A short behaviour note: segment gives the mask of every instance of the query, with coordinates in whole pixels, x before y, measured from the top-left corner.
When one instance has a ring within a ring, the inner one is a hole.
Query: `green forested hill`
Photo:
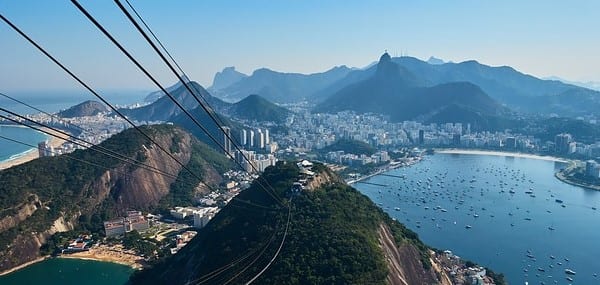
[[[333,179],[331,173],[323,167],[317,168],[323,171],[318,176],[322,184],[315,190],[308,190],[292,196],[289,190],[299,173],[295,165],[280,163],[276,166],[268,168],[263,175],[274,187],[280,196],[287,197],[285,203],[291,207],[291,220],[286,240],[280,253],[271,266],[255,283],[260,284],[385,284],[389,273],[380,242],[380,227],[388,227],[398,248],[411,248],[417,255],[408,255],[403,262],[409,280],[416,282],[430,282],[436,278],[430,269],[428,248],[419,241],[416,234],[391,219],[366,197],[354,189]],[[278,205],[255,183],[233,200],[180,252],[149,269],[134,274],[130,280],[131,284],[194,284],[200,282],[208,284],[240,284],[247,281],[258,273],[274,255],[282,239],[287,219],[287,208]]]
[[[247,120],[266,121],[280,123],[284,123],[286,118],[292,113],[288,110],[273,103],[258,95],[253,94],[246,97],[238,102],[233,104],[228,108],[228,112],[235,117]]]
[[[6,250],[0,251],[0,271],[33,259],[40,255],[39,249],[53,233],[77,228],[102,234],[102,221],[124,214],[125,210],[156,210],[158,206],[168,207],[173,205],[190,203],[195,188],[201,182],[198,178],[209,184],[216,185],[219,174],[230,168],[230,162],[222,155],[196,140],[193,136],[179,128],[167,125],[140,127],[145,132],[197,175],[194,176],[185,171],[166,154],[161,151],[146,138],[133,129],[128,129],[104,141],[100,146],[152,166],[172,175],[166,176],[151,172],[137,165],[133,165],[93,150],[79,150],[67,155],[40,158],[24,164],[0,171],[0,247]],[[205,176],[208,172],[217,173],[217,177]]]

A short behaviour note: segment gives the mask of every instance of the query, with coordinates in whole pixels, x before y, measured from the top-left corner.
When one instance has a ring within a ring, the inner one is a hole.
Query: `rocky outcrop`
[[[22,264],[36,259],[41,257],[40,248],[46,241],[50,237],[55,233],[68,231],[74,229],[74,226],[80,213],[79,212],[68,217],[60,216],[50,227],[50,228],[42,232],[31,232],[21,233],[16,237],[8,248],[0,254],[0,271],[4,271]]]
[[[169,192],[170,186],[175,180],[175,178],[157,174],[144,168],[138,168],[123,176],[123,172],[114,172],[111,176],[110,183],[110,191],[117,204],[117,208],[121,214],[130,209],[146,210],[155,205]],[[140,152],[142,157],[146,158],[144,163],[156,169],[176,175],[182,170],[182,166],[165,153],[155,146],[149,146],[143,148]],[[158,138],[156,141],[161,145],[167,145],[171,148],[180,150],[171,154],[183,164],[187,164],[191,156],[191,149],[192,139],[191,135],[180,130],[173,135],[178,137],[177,148],[169,144],[174,143],[170,135]]]
[[[0,219],[0,232],[2,232],[13,227],[14,227],[32,215],[35,211],[41,207],[41,204],[37,195],[33,194],[28,198],[28,202],[23,203],[12,208],[3,211],[16,211],[16,214],[8,215]]]
[[[331,169],[328,168],[324,170],[317,173],[312,177],[310,178],[308,182],[307,189],[317,189],[325,185],[334,183],[338,183],[343,182],[340,177],[332,172]]]
[[[388,283],[394,285],[429,284],[441,284],[446,285],[449,279],[442,270],[437,271],[435,266],[428,270],[425,269],[421,263],[420,253],[414,245],[409,243],[397,244],[388,226],[383,223],[381,223],[378,230],[380,244],[388,267],[389,273],[387,279]]]
[[[75,169],[66,168],[64,176],[51,177],[57,180],[66,180],[83,173],[95,173],[95,177],[84,178],[88,181],[75,188],[72,183],[53,185],[58,194],[43,189],[45,183],[37,183],[36,186],[26,185],[19,191],[12,190],[19,189],[18,185],[7,188],[0,187],[0,192],[17,193],[26,191],[30,193],[20,196],[24,201],[18,205],[0,210],[0,236],[3,248],[0,252],[0,272],[14,267],[40,257],[40,248],[54,233],[74,230],[82,216],[90,217],[101,213],[108,213],[112,216],[121,216],[128,210],[153,210],[162,198],[169,194],[172,185],[185,165],[190,161],[194,149],[193,145],[198,143],[190,134],[179,128],[168,126],[155,126],[146,130],[163,149],[169,150],[170,155],[164,152],[155,144],[130,133],[120,137],[130,142],[113,141],[108,144],[124,150],[131,147],[128,156],[144,163],[147,167],[119,161],[108,169],[99,168],[94,172],[79,172]],[[222,178],[212,165],[204,160],[199,175],[205,178],[195,189],[204,192],[205,184],[213,185],[218,184]],[[31,167],[26,171],[20,171],[17,166],[10,175],[29,175],[20,173],[43,172]],[[63,157],[49,158],[59,166],[71,161]],[[91,154],[85,157],[89,160],[94,160],[93,155],[99,155],[91,150],[85,150]],[[157,174],[156,170],[150,172],[149,167],[170,175]],[[34,182],[37,176],[26,176]],[[175,157],[181,165],[169,156]],[[49,179],[45,176],[40,178]]]

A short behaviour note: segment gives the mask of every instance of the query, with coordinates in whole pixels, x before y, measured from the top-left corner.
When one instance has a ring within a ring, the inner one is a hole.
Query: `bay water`
[[[125,284],[133,271],[130,267],[123,265],[107,262],[61,258],[53,258],[37,263],[33,264],[22,269],[0,277],[0,285],[19,284],[71,285],[102,285],[106,284],[117,285]]]
[[[46,112],[53,113],[63,110],[88,100],[98,100],[87,92],[73,92],[75,91],[61,92],[56,91],[50,92],[39,92],[24,92],[13,94],[6,94],[12,97]],[[47,139],[46,135],[28,128],[18,128],[6,126],[0,126],[0,135],[32,145],[36,145],[40,142]],[[130,105],[136,103],[141,102],[148,91],[110,91],[100,93],[112,104],[123,106]],[[27,151],[36,151],[34,148],[0,138],[0,162],[12,159],[16,157],[24,155]],[[5,97],[0,96],[0,106],[22,115],[39,113],[40,112]]]
[[[600,210],[600,192],[576,187],[562,182],[553,176],[556,171],[566,166],[565,163],[526,158],[462,154],[435,154],[410,167],[395,169],[364,181],[382,186],[358,183],[353,186],[368,196],[394,218],[416,232],[425,243],[437,249],[450,250],[456,255],[483,265],[505,275],[509,284],[600,284],[600,261]],[[575,275],[565,274],[566,268],[575,271]]]
[[[47,140],[48,136],[40,132],[24,127],[0,125],[0,136],[6,137],[35,146],[40,142]],[[0,137],[0,162],[13,159],[17,157],[25,154],[30,151],[37,151],[37,150],[29,146],[14,142]]]

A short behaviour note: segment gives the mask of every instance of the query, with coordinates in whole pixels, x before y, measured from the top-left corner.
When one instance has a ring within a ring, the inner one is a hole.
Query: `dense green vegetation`
[[[381,163],[376,164],[374,163],[370,163],[362,165],[354,165],[348,166],[338,173],[344,177],[348,175],[357,173],[363,175],[367,175],[373,173],[377,170],[383,166],[387,165],[387,162],[383,162]]]
[[[586,170],[585,164],[581,166],[569,167],[561,170],[559,174],[561,174],[567,181],[581,185],[586,186],[592,187],[596,187],[600,186],[600,178],[587,175]]]
[[[343,151],[347,153],[359,155],[371,155],[375,153],[376,149],[367,143],[360,141],[348,139],[340,139],[330,145],[319,150],[319,152],[324,154],[328,152],[337,151]]]
[[[89,185],[107,169],[114,168],[121,163],[115,158],[90,150],[78,150],[71,154],[57,157],[45,157],[0,172],[0,201],[0,217],[16,214],[16,206],[35,196],[39,197],[41,208],[30,217],[15,227],[0,233],[0,247],[5,247],[20,233],[33,232],[44,232],[62,213],[71,214],[81,209],[86,209],[91,205],[88,196]],[[134,156],[143,144],[149,145],[147,139],[131,131],[125,131],[104,142],[101,146],[130,157]],[[145,131],[152,133],[161,129],[144,127]],[[106,211],[100,215],[101,219],[110,217],[110,213]],[[77,160],[92,161],[95,165],[83,163]]]
[[[56,254],[60,253],[60,249],[64,246],[70,241],[78,237],[80,233],[73,231],[69,231],[67,232],[60,232],[52,235],[40,249],[40,253],[43,255],[47,255]]]
[[[6,248],[18,234],[46,231],[59,216],[69,217],[80,213],[76,226],[77,231],[88,231],[97,235],[103,235],[103,221],[114,218],[119,215],[117,210],[118,184],[106,198],[100,198],[94,191],[92,185],[97,182],[98,178],[109,169],[122,176],[127,175],[139,167],[124,163],[113,157],[91,150],[79,150],[67,155],[41,158],[0,172],[0,218],[16,214],[20,205],[27,201],[32,202],[38,197],[37,210],[23,222],[0,233],[0,247]],[[150,141],[133,129],[128,129],[103,142],[100,146],[144,162],[147,158],[141,152],[143,146],[151,146]],[[206,167],[214,167],[220,174],[230,168],[230,162],[222,155],[200,142],[192,142],[192,158],[187,166],[203,178]],[[188,206],[192,200],[192,192],[199,181],[186,171],[180,171],[179,177],[172,186],[172,191],[161,203],[161,207],[171,207],[180,203]],[[162,136],[171,137],[170,142],[180,142],[183,131],[168,125],[141,126],[144,132],[154,138]],[[52,252],[52,244],[59,245],[62,239],[60,235],[50,240],[50,245],[44,247],[44,253]],[[138,210],[157,210],[157,205],[148,204],[147,208]],[[167,148],[174,152],[180,151],[179,146],[172,146]],[[94,164],[87,164],[80,161],[92,162]]]
[[[94,116],[99,113],[108,111],[107,107],[101,103],[96,101],[89,100],[82,103],[78,104],[56,114],[60,117],[67,118],[79,117],[88,116]]]
[[[282,232],[281,224],[287,213],[256,182],[247,190],[243,191],[231,202],[185,247],[178,254],[155,265],[153,269],[142,272],[133,276],[134,283],[145,284],[149,283],[158,284],[171,284],[176,280],[181,283],[207,273],[237,258],[245,252],[260,251],[262,246],[273,236],[273,240],[280,240]],[[299,173],[293,164],[289,163],[284,166],[280,162],[278,167],[269,167],[262,176],[278,191],[278,195],[283,196],[290,187]],[[275,247],[273,245],[267,252],[272,255]],[[159,272],[163,272],[160,277],[154,275]],[[221,283],[225,282],[226,278],[222,278]],[[241,269],[239,265],[236,269]],[[214,281],[210,283],[220,283]]]
[[[539,138],[543,141],[554,141],[556,135],[562,133],[570,133],[576,141],[586,143],[595,143],[598,138],[600,138],[600,128],[585,121],[568,118],[537,118],[539,119],[532,120],[521,129],[516,130],[520,132],[532,135],[537,138]]]
[[[268,284],[384,284],[387,273],[387,268],[378,244],[377,228],[381,217],[381,212],[364,196],[346,186],[338,185],[332,185],[323,189],[298,196],[293,202],[293,210],[294,216],[286,246],[277,261],[270,269],[261,282]]]
[[[123,248],[133,250],[145,256],[152,256],[158,252],[159,248],[154,242],[143,239],[139,232],[135,230],[130,232],[125,233],[122,240]]]
[[[283,107],[278,106],[258,95],[253,94],[248,96],[237,103],[231,105],[229,112],[236,117],[247,120],[268,121],[278,123],[284,123],[286,119],[291,112]]]
[[[505,280],[504,274],[500,273],[497,273],[488,268],[486,268],[486,275],[493,279],[496,285],[506,285],[507,283]]]
[[[388,224],[398,245],[410,243],[422,253],[422,261],[428,260],[427,247],[419,241],[416,234],[390,218],[364,195],[344,184],[332,183],[314,191],[307,191],[291,196],[289,190],[299,173],[294,163],[280,163],[275,167],[269,167],[262,176],[269,181],[280,196],[291,197],[292,217],[285,245],[278,257],[269,269],[257,282],[261,284],[384,284],[388,271],[378,240],[378,228],[381,223]],[[181,284],[198,278],[248,254],[247,260],[252,260],[267,246],[262,257],[232,281],[236,283],[246,281],[260,270],[274,254],[282,238],[288,211],[279,205],[255,183],[231,202],[180,252],[149,269],[135,274],[130,281],[134,284],[144,284],[151,281],[157,284]],[[212,284],[224,283],[242,271],[249,261],[234,263],[225,273],[207,281]],[[428,261],[423,263],[424,269],[429,267]]]

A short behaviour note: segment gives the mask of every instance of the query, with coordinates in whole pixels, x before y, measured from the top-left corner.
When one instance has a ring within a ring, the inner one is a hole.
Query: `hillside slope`
[[[233,102],[238,101],[247,96],[253,94],[257,94],[270,101],[278,103],[296,102],[311,98],[314,93],[345,77],[352,70],[345,66],[338,66],[324,72],[311,74],[285,73],[275,71],[265,68],[255,70],[250,76],[242,78],[230,85],[221,89],[210,89],[214,94],[220,98],[229,102]]]
[[[63,118],[68,118],[88,116],[94,116],[100,113],[104,112],[108,112],[108,109],[101,103],[96,101],[88,100],[60,112],[56,115]]]
[[[253,94],[231,105],[223,110],[230,116],[241,119],[261,122],[268,121],[278,123],[283,123],[287,117],[292,113],[285,108],[278,106],[259,95]]]
[[[206,190],[204,184],[217,185],[221,182],[220,174],[229,168],[229,161],[205,145],[198,142],[188,133],[172,126],[163,125],[140,127],[159,144],[200,177],[202,181],[190,174],[156,146],[133,129],[126,130],[103,142],[101,146],[142,162],[176,176],[172,177],[157,174],[142,167],[126,163],[92,150],[78,150],[73,153],[56,157],[44,157],[0,172],[0,249],[0,272],[34,259],[40,256],[40,248],[52,234],[76,228],[96,232],[102,232],[102,221],[122,215],[128,210],[154,210],[161,205],[166,207],[178,203],[190,203],[196,188]],[[82,163],[81,160],[94,163],[94,165]]]
[[[139,121],[169,121],[176,116],[184,112],[167,96],[162,96],[151,104],[132,109],[121,109],[120,111],[130,118]],[[197,100],[190,93],[186,87],[181,84],[175,84],[169,93],[173,97],[187,110],[191,110],[199,107]],[[192,80],[188,85],[191,89],[201,101],[204,99],[214,108],[218,111],[225,103],[209,94],[202,86]],[[159,93],[164,93],[161,91],[156,91]]]
[[[373,75],[365,80],[352,84],[342,89],[315,107],[314,112],[336,112],[346,110],[350,110],[360,113],[377,113],[387,115],[394,121],[414,120],[427,121],[432,118],[443,119],[447,122],[457,122],[470,123],[474,125],[479,122],[472,120],[477,117],[498,116],[509,111],[491,98],[477,86],[468,82],[454,82],[441,84],[430,87],[422,87],[426,83],[402,66],[392,61],[391,57],[387,53],[382,55]],[[451,107],[453,106],[461,106],[460,112],[451,112],[457,109]],[[439,112],[444,112],[444,116],[438,116]]]
[[[403,56],[391,60],[414,75],[426,87],[455,82],[469,82],[480,87],[490,97],[514,110],[526,113],[543,114],[547,115],[553,113],[563,116],[575,116],[600,113],[600,92],[554,80],[545,80],[520,72],[509,66],[489,66],[473,60],[456,63],[431,64],[416,58]],[[348,86],[355,84],[368,78],[375,73],[377,67],[373,66],[365,70],[352,71],[348,76],[329,86],[319,94],[319,98],[326,98],[338,92]]]
[[[236,71],[234,65],[230,67],[225,67],[221,72],[217,72],[214,77],[212,85],[207,89],[212,92],[217,91],[223,89],[231,85],[248,76],[246,74]]]
[[[429,250],[418,238],[416,234],[393,220],[366,197],[344,183],[321,164],[312,168],[318,173],[311,184],[311,189],[291,196],[290,189],[299,176],[299,169],[292,163],[279,163],[274,167],[268,168],[263,175],[274,187],[280,196],[292,198],[284,203],[291,206],[291,216],[288,233],[281,251],[268,270],[257,280],[256,284],[442,284],[446,274],[432,270]],[[211,284],[242,284],[257,274],[275,254],[284,234],[288,213],[287,209],[277,204],[255,184],[235,198],[180,252],[149,269],[134,274],[130,280],[131,284],[188,284],[200,282]]]

